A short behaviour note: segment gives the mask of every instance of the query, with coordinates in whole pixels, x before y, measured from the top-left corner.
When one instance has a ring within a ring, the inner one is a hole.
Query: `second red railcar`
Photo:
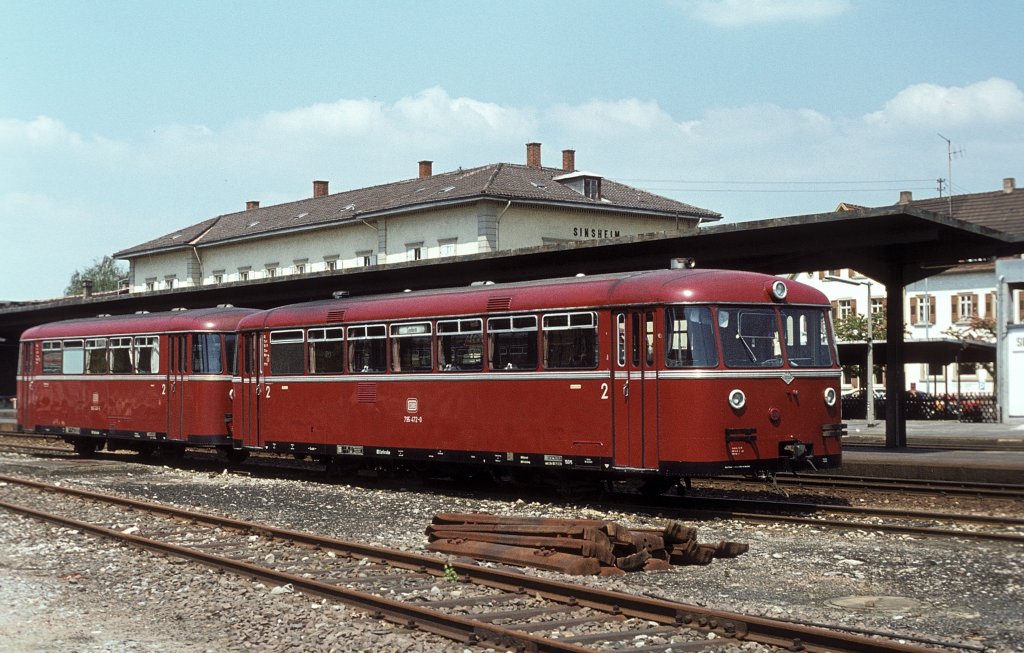
[[[640,476],[656,487],[684,478],[732,473],[769,474],[803,467],[830,468],[841,463],[840,372],[832,335],[828,300],[820,292],[796,282],[759,274],[710,270],[664,270],[328,301],[287,306],[246,316],[239,323],[239,373],[234,380],[234,444],[243,448],[313,456],[337,465],[408,465],[445,463],[512,469],[580,470],[612,477]]]

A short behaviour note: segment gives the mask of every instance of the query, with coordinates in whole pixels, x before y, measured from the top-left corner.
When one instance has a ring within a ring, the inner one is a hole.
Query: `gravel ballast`
[[[74,651],[462,651],[464,647],[424,634],[392,627],[346,607],[297,593],[281,592],[251,581],[117,545],[0,511],[0,601],[6,608],[0,616],[0,650],[64,653]],[[751,544],[747,554],[708,565],[608,578],[561,579],[749,614],[899,633],[954,643],[969,651],[1024,651],[1024,546],[1011,544],[885,534],[865,528],[841,531],[811,525],[763,524],[716,520],[696,523],[701,541],[729,540]],[[21,455],[0,455],[0,471],[188,507],[361,542],[425,552],[424,530],[434,513],[484,511],[497,514],[613,520],[632,528],[658,527],[668,520],[585,503],[518,499],[512,489],[486,492],[483,500],[450,484],[424,488],[423,483],[332,482],[269,478],[106,461],[94,465],[39,461]],[[438,592],[452,591],[439,580]]]

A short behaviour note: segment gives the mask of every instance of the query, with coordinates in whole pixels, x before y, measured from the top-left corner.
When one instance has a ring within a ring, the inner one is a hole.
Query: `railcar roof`
[[[658,303],[769,303],[768,287],[780,277],[749,272],[707,269],[703,270],[662,270],[531,281],[347,298],[289,305],[269,310],[244,318],[239,325],[240,329],[339,322],[350,323],[389,319],[429,317],[444,315],[472,315],[541,310],[572,309],[599,306],[628,306]],[[785,280],[789,290],[786,304],[829,305],[826,296],[815,289],[791,280]]]
[[[22,336],[22,340],[49,338],[57,338],[146,333],[209,331],[234,331],[240,320],[259,311],[252,309],[229,307],[223,307],[153,313],[103,316],[62,321],[40,325],[27,330]]]

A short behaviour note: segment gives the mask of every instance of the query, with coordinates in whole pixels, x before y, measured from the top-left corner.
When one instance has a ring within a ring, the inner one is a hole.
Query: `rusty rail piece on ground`
[[[564,606],[561,611],[588,608],[596,612],[590,616],[537,623],[515,623],[527,609],[497,619],[511,622],[495,626],[486,614],[477,617],[439,612],[450,605],[475,605],[473,598],[405,603],[293,574],[210,553],[208,549],[184,547],[1,501],[2,509],[127,543],[156,552],[178,557],[278,585],[291,584],[297,590],[336,600],[366,610],[371,616],[406,627],[416,627],[462,642],[493,642],[517,650],[585,653],[596,649],[585,648],[585,642],[562,641],[532,634],[582,622],[619,621],[630,617],[662,624],[650,630],[687,629],[715,635],[718,639],[682,645],[681,650],[719,646],[726,641],[751,641],[792,651],[854,653],[925,653],[932,650],[895,640],[897,634],[874,632],[883,639],[665,600],[593,588],[455,561],[331,538],[93,491],[54,485],[28,479],[0,475],[1,482],[118,506],[232,532],[259,535],[275,541],[341,553],[344,559],[357,558],[443,578],[453,570],[462,582],[517,596],[528,595]],[[503,602],[501,593],[492,600],[497,606]],[[622,640],[611,632],[608,641]],[[596,633],[581,638],[596,641]]]
[[[733,558],[747,551],[748,544],[722,541],[715,544],[697,543],[697,528],[672,521],[661,530],[631,530],[615,522],[602,520],[502,516],[485,513],[446,513],[436,515],[426,531],[429,539],[428,550],[480,560],[532,567],[574,575],[614,575],[632,571],[668,570],[673,565],[709,565],[714,558]]]

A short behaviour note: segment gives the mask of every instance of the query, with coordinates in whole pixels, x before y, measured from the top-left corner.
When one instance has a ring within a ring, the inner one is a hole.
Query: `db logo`
[[[408,398],[406,404],[407,412],[412,413],[416,413],[418,410],[418,399],[414,398]]]

